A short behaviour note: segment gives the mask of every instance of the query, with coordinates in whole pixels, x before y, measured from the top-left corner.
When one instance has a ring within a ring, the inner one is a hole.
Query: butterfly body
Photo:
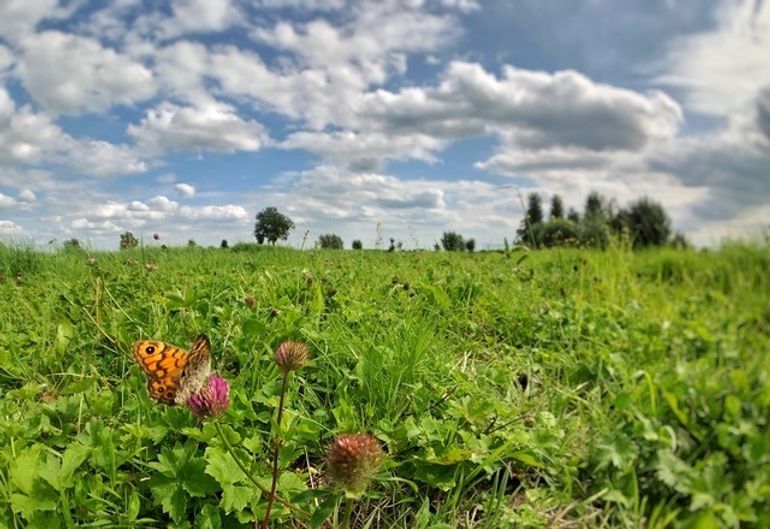
[[[149,340],[140,340],[134,343],[132,350],[135,359],[147,376],[147,388],[150,396],[163,404],[172,405],[185,403],[190,396],[198,392],[205,384],[210,374],[211,361],[210,356],[210,343],[208,337],[200,334],[193,342],[189,351],[165,342]]]

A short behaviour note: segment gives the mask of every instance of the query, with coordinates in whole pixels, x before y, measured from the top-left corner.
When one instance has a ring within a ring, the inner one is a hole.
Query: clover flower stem
[[[274,439],[274,447],[272,473],[272,482],[263,524],[263,529],[269,529],[269,522],[271,510],[275,495],[277,484],[279,456],[280,448],[282,443],[281,434],[281,429],[282,419],[286,390],[290,371],[284,371],[282,379],[277,417],[276,429]]]
[[[342,521],[338,529],[348,529],[350,524],[352,510],[353,504],[353,499],[343,498],[345,505],[343,517]]]
[[[236,464],[254,486],[265,494],[269,494],[269,490],[258,482],[251,473],[245,466],[238,455],[235,452],[232,446],[229,442],[218,420],[214,420],[213,423],[219,436],[228,452],[232,457]],[[309,517],[312,514],[294,505],[280,497],[276,497],[276,501],[277,501],[289,509],[305,516]]]

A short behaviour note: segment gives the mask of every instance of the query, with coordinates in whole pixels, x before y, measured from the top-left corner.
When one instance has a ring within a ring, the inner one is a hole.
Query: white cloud
[[[241,19],[241,14],[231,0],[176,0],[171,4],[172,16],[171,20],[164,21],[162,25],[165,35],[169,37],[181,34],[204,32],[218,32],[226,29]]]
[[[0,4],[0,37],[13,41],[26,34],[32,32],[39,22],[45,19],[58,18],[64,18],[70,14],[72,7],[66,8],[59,7],[57,0],[3,0]]]
[[[418,6],[410,9],[406,4],[388,2],[363,2],[353,8],[354,16],[349,23],[337,27],[323,19],[313,20],[305,24],[279,23],[273,28],[258,28],[251,33],[253,37],[278,49],[290,51],[302,66],[319,67],[325,69],[331,77],[357,74],[365,84],[383,83],[390,72],[403,73],[405,69],[405,54],[434,51],[460,34],[454,17],[431,13]]]
[[[16,110],[12,101],[7,95],[6,91],[0,86],[0,165],[35,164],[44,160],[50,161],[60,155],[65,148],[68,138],[49,116],[39,113],[35,113],[28,105]]]
[[[558,146],[583,148],[593,150],[635,150],[643,148],[650,142],[675,136],[682,117],[682,111],[678,104],[662,92],[640,93],[594,82],[576,71],[549,73],[504,66],[502,77],[498,78],[476,63],[454,62],[448,67],[439,86],[424,88],[407,88],[395,93],[383,90],[367,94],[359,110],[363,118],[373,125],[395,132],[417,131],[447,138],[457,138],[485,132],[504,132],[515,138],[516,142],[527,148],[538,149]]]
[[[432,163],[437,161],[435,153],[443,149],[448,142],[418,133],[389,136],[381,132],[359,133],[349,130],[336,132],[301,131],[290,134],[279,146],[285,149],[303,149],[320,155],[331,160],[344,161],[354,166],[363,167],[376,167],[378,161],[386,159],[415,159]]]
[[[130,105],[152,97],[156,90],[152,72],[142,64],[109,48],[103,47],[98,40],[56,31],[46,31],[23,38],[20,61],[15,70],[26,89],[36,101],[53,111],[63,113],[102,112],[114,105]]]
[[[146,202],[150,207],[156,210],[164,212],[172,212],[177,210],[179,205],[176,201],[171,200],[165,196],[161,195],[157,195]]]
[[[195,220],[222,221],[241,221],[246,220],[249,216],[247,212],[242,206],[229,204],[231,205],[212,205],[192,207],[188,206],[183,206],[179,212],[181,216],[186,219]]]
[[[8,209],[16,206],[17,202],[14,198],[0,193],[0,209]]]
[[[34,192],[27,188],[21,191],[17,196],[17,201],[21,203],[27,203],[36,202],[37,198]]]
[[[661,66],[667,71],[656,80],[662,83],[685,88],[688,107],[701,113],[724,116],[730,119],[745,118],[748,111],[753,115],[755,102],[761,90],[770,87],[770,7],[770,3],[762,0],[732,0],[722,2],[716,16],[717,24],[715,28],[675,39],[670,45],[668,54]]]
[[[22,231],[21,226],[12,221],[8,220],[0,220],[0,236],[4,236],[15,235]]]
[[[73,143],[70,149],[68,161],[74,168],[87,174],[99,177],[103,177],[141,173],[147,170],[147,164],[139,159],[134,149],[126,145],[117,145],[97,140],[83,140]]]
[[[185,183],[180,183],[175,186],[175,188],[179,193],[182,196],[186,197],[190,197],[194,196],[196,191],[195,187],[189,184]]]
[[[239,150],[255,151],[261,148],[268,139],[265,129],[255,120],[244,120],[238,116],[230,106],[222,104],[210,104],[199,108],[183,107],[169,103],[164,103],[154,109],[148,110],[145,118],[137,125],[130,125],[127,132],[137,141],[138,147],[145,152],[159,154],[163,151],[186,150],[197,150],[227,152],[231,153]]]

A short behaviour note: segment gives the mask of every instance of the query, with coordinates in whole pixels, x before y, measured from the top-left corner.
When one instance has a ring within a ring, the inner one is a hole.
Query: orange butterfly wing
[[[172,405],[186,401],[189,396],[198,391],[208,377],[210,369],[210,342],[206,335],[200,334],[192,344],[189,352],[179,347],[160,341],[142,340],[135,342],[132,349],[135,360],[147,375],[147,387],[149,395],[163,404]]]
[[[176,395],[179,390],[183,372],[188,363],[189,353],[183,349],[170,344],[158,341],[141,340],[134,343],[133,348],[133,355],[139,365],[147,375],[147,387],[149,395],[163,404],[174,405]]]

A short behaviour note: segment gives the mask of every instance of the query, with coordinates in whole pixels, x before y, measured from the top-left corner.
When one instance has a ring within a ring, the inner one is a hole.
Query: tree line
[[[529,193],[525,215],[517,232],[517,242],[534,248],[573,245],[606,249],[612,236],[629,242],[635,248],[665,245],[671,243],[678,245],[687,245],[682,234],[673,235],[670,217],[660,203],[646,197],[633,201],[625,207],[618,208],[614,202],[594,191],[587,196],[582,215],[572,208],[565,215],[562,198],[557,194],[552,196],[549,217],[545,218],[541,195],[537,193]]]
[[[626,207],[620,209],[615,202],[594,191],[587,196],[582,214],[571,207],[566,213],[561,195],[555,194],[551,198],[549,215],[546,219],[541,195],[533,192],[528,195],[525,214],[516,233],[516,243],[536,248],[560,246],[576,246],[606,249],[613,236],[630,242],[635,249],[672,243],[678,246],[687,246],[683,235],[672,233],[670,218],[661,204],[645,196],[632,202]],[[272,207],[267,207],[256,214],[254,235],[259,245],[267,243],[274,245],[280,240],[287,240],[289,234],[295,225],[291,218]],[[455,231],[445,231],[440,241],[435,243],[434,250],[474,252],[476,242],[472,237],[467,239]],[[333,233],[326,233],[319,236],[315,247],[326,249],[341,249],[345,246],[342,237]],[[120,235],[120,249],[126,249],[137,246],[139,242],[130,231]],[[391,238],[387,251],[402,250],[403,243]],[[357,239],[352,242],[351,248],[360,250],[364,247],[361,240]],[[228,243],[223,238],[220,248],[228,248]],[[196,246],[195,242],[191,239],[187,245]]]

